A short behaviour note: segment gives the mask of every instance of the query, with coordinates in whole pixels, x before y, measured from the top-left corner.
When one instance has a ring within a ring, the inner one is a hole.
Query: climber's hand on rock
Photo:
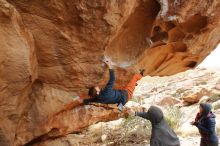
[[[113,69],[113,64],[110,60],[106,60],[103,62],[105,62],[109,69]]]

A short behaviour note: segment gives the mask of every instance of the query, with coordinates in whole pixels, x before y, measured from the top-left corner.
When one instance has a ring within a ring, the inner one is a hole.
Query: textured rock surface
[[[183,106],[179,107],[180,103],[179,102],[182,98],[192,94],[198,97],[209,94],[211,96],[203,96],[199,102],[211,102],[213,106],[213,111],[216,116],[216,124],[217,132],[220,132],[219,118],[220,112],[219,106],[220,96],[220,90],[218,87],[220,79],[220,73],[213,71],[201,69],[194,69],[196,70],[191,70],[168,77],[145,77],[140,81],[136,89],[133,101],[129,101],[126,105],[126,107],[132,108],[138,111],[147,110],[151,104],[158,105],[162,108],[166,118],[170,122],[168,122],[177,133],[183,146],[188,145],[192,145],[199,146],[200,139],[198,130],[195,126],[191,126],[189,123],[194,120],[196,114],[199,110],[199,103],[191,105]],[[121,118],[121,119],[109,122],[100,122],[89,127],[84,130],[74,134],[69,134],[62,137],[52,138],[69,132],[67,131],[77,131],[83,127],[94,123],[96,120],[101,121],[111,120],[123,116],[123,114],[118,114],[115,106],[107,106],[99,104],[100,105],[82,106],[70,111],[65,111],[57,116],[51,118],[43,129],[46,131],[50,131],[45,135],[41,136],[38,140],[32,141],[34,146],[48,146],[59,145],[63,146],[74,145],[129,145],[147,145],[149,142],[149,137],[151,129],[150,124],[145,120],[137,117]],[[82,121],[77,124],[73,124],[69,125],[69,121],[78,121],[77,118],[81,118]],[[111,110],[106,110],[113,108],[114,115]],[[57,127],[57,129],[51,129],[51,127]],[[77,114],[82,113],[84,118],[80,115]],[[102,137],[106,137],[105,141]],[[90,118],[91,114],[93,117]],[[80,112],[76,111],[80,110]]]
[[[134,94],[134,99],[141,99],[140,101],[134,100],[140,104],[135,106],[148,106],[154,104],[160,105],[162,107],[166,107],[166,101],[168,104],[170,99],[166,97],[172,97],[177,100],[184,100],[189,103],[180,103],[176,102],[171,106],[168,107],[175,112],[172,108],[173,107],[178,107],[180,117],[176,119],[177,114],[171,117],[179,121],[179,127],[176,128],[176,130],[180,136],[189,138],[193,135],[198,135],[198,129],[194,127],[189,124],[193,119],[194,121],[195,116],[199,109],[199,105],[198,101],[201,102],[207,102],[211,103],[213,107],[212,111],[216,114],[216,117],[219,117],[219,113],[220,89],[217,88],[220,80],[220,72],[211,70],[201,69],[196,69],[192,70],[188,70],[188,71],[171,76],[167,77],[150,77],[148,76],[141,79],[138,85]],[[215,124],[217,129],[220,128],[219,124]],[[216,118],[216,123],[218,123],[219,119],[220,118]],[[165,101],[162,105],[160,101]],[[216,131],[219,132],[219,130]]]
[[[14,140],[19,120],[21,116],[26,105],[27,99],[27,95],[30,90],[32,82],[37,78],[37,66],[36,55],[33,37],[30,32],[26,29],[18,12],[12,5],[5,1],[0,1],[0,45],[1,43],[0,52],[0,102],[0,118],[0,145],[5,146],[13,145]]]
[[[0,42],[1,46],[0,61],[0,118],[0,145],[8,146],[15,145],[23,145],[31,141],[39,140],[36,138],[46,134],[57,126],[59,119],[47,129],[48,125],[43,125],[57,112],[66,104],[70,102],[75,95],[86,92],[86,88],[94,84],[102,84],[106,81],[101,77],[107,78],[104,72],[105,68],[101,61],[104,55],[112,59],[116,65],[124,68],[117,68],[118,83],[124,84],[134,72],[141,68],[145,68],[147,74],[154,75],[169,75],[192,68],[204,59],[217,44],[220,39],[219,33],[220,25],[219,21],[220,5],[218,0],[207,1],[197,0],[178,1],[158,0],[101,0],[103,1],[94,0],[90,1],[84,0],[79,1],[75,0],[64,1],[60,0],[41,1],[37,0],[28,1],[18,0],[0,0]],[[63,114],[62,118],[70,120],[60,125],[67,125],[68,132],[60,132],[63,134],[74,131],[70,122],[72,114],[70,109],[69,114]],[[106,113],[104,120],[112,120],[108,109],[103,108],[104,113]],[[93,119],[91,123],[104,119],[100,117],[96,119]],[[94,106],[90,110],[99,111]],[[79,123],[79,119],[75,119],[74,123]]]
[[[202,97],[205,96],[211,96],[211,95],[210,91],[207,90],[203,88],[203,89],[198,90],[200,91],[194,91],[194,93],[192,94],[188,94],[190,95],[185,96],[182,98],[185,102],[189,103],[193,103],[191,104],[199,102]]]
[[[192,103],[197,103],[202,97],[207,96],[210,98],[214,98],[211,100],[214,101],[219,98],[218,96],[220,93],[220,89],[217,88],[220,80],[220,72],[204,69],[200,69],[196,68],[198,69],[191,70],[171,76],[159,77],[155,77],[147,76],[141,79],[138,83],[138,85],[135,90],[133,98],[137,98],[143,100],[143,103],[150,104],[157,104],[164,100],[165,100],[169,101],[170,99],[166,97],[172,97],[176,99],[177,100],[181,100],[192,101]],[[211,99],[207,99],[208,102]]]
[[[19,139],[18,143],[16,143],[17,145],[22,144],[27,140],[27,136],[35,137],[34,139],[30,139],[29,143],[26,145],[31,145],[37,143],[41,141],[45,141],[49,139],[55,139],[70,133],[75,133],[80,131],[84,128],[101,121],[108,121],[115,120],[121,117],[125,116],[125,114],[118,111],[117,107],[114,105],[110,105],[94,104],[96,105],[91,105],[79,106],[75,108],[72,110],[65,111],[54,116],[49,116],[49,118],[43,122],[38,121],[40,122],[34,124],[33,126],[33,123],[28,124],[29,128],[33,127],[35,132],[30,133],[26,132],[20,134],[26,134],[21,136],[21,137],[25,137],[25,139]],[[36,128],[37,125],[40,125],[40,127]],[[39,134],[44,134],[42,135]]]

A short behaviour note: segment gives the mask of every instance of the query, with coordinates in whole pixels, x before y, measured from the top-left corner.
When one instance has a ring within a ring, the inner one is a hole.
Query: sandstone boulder
[[[209,91],[205,89],[202,89],[197,92],[193,93],[192,93],[186,96],[185,96],[182,98],[185,102],[193,104],[194,103],[195,103],[199,102],[202,97],[206,95],[209,96],[210,95],[210,91]]]
[[[178,99],[173,97],[163,97],[165,98],[161,98],[161,100],[156,103],[157,105],[164,106],[172,106],[180,103],[182,101]]]
[[[199,63],[212,51],[219,42],[220,38],[219,34],[220,28],[219,17],[219,0],[207,1],[200,0],[172,1],[138,0],[125,0],[121,1],[113,0],[92,1],[84,0],[79,1],[73,0],[66,1],[62,0],[39,1],[39,0],[26,1],[20,0],[0,0],[0,42],[1,46],[0,51],[0,98],[1,102],[0,107],[0,145],[11,146],[31,144],[38,140],[39,137],[48,137],[48,132],[52,135],[60,135],[72,132],[88,126],[94,122],[110,120],[118,118],[118,114],[114,110],[110,110],[106,107],[86,106],[61,112],[61,116],[54,115],[71,102],[73,97],[87,92],[87,88],[93,85],[104,85],[108,79],[106,69],[102,62],[103,56],[110,57],[117,67],[116,72],[117,80],[116,85],[125,85],[131,76],[141,68],[146,69],[146,75],[171,75],[194,68]],[[85,116],[86,122],[82,123],[80,118],[73,117],[73,114],[80,115],[80,110],[87,111],[88,117]],[[97,118],[92,118],[93,113]],[[51,125],[46,124],[49,120]]]

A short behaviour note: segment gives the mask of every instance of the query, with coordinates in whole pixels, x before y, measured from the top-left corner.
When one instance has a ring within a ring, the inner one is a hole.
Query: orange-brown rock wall
[[[98,0],[56,0],[44,1],[34,0],[30,1],[16,0],[0,0],[0,107],[0,144],[5,146],[22,145],[31,142],[55,128],[62,129],[62,125],[67,126],[68,132],[60,133],[62,134],[70,132],[84,127],[96,122],[110,120],[120,117],[115,111],[109,112],[109,109],[101,108],[106,115],[97,115],[97,119],[91,118],[91,122],[85,124],[80,127],[80,121],[87,121],[90,116],[82,116],[79,118],[71,118],[72,114],[60,114],[64,116],[54,121],[51,127],[47,122],[56,113],[60,111],[65,105],[72,101],[75,96],[87,92],[87,88],[95,84],[105,84],[108,77],[107,71],[102,62],[104,55],[112,60],[116,66],[116,71],[117,85],[124,85],[139,68],[144,68],[147,75],[171,75],[197,66],[216,46],[219,42],[220,38],[219,32],[220,28],[220,2],[217,0],[202,1],[202,0],[173,1],[169,0]],[[91,106],[91,109],[85,108],[87,115],[93,115],[100,110],[95,107]],[[68,127],[75,122],[75,128]],[[60,124],[62,118],[67,120]],[[69,113],[77,109],[70,109]],[[94,114],[90,114],[92,109]],[[71,123],[71,119],[76,120]],[[114,118],[110,116],[112,113]],[[57,128],[57,124],[61,126]]]

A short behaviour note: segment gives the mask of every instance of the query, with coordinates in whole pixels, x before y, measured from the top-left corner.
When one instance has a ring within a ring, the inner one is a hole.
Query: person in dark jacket
[[[115,89],[113,88],[115,80],[115,76],[113,68],[112,63],[111,61],[107,61],[104,63],[106,63],[109,69],[109,75],[110,77],[108,82],[106,86],[101,90],[100,89],[98,86],[91,87],[89,90],[88,95],[92,98],[86,99],[85,98],[83,102],[86,104],[93,102],[99,103],[110,104],[118,104],[119,111],[123,109],[123,105],[125,105],[128,100],[131,99],[132,95],[136,85],[136,82],[142,78],[144,70],[141,70],[140,74],[135,74],[127,86],[120,90]]]
[[[134,112],[133,110],[133,115],[141,117],[150,121],[152,126],[152,129],[150,142],[150,146],[180,146],[180,142],[179,139],[176,134],[168,125],[164,117],[163,113],[161,109],[155,106],[151,106],[147,112]],[[132,110],[129,112],[131,116],[132,114]]]
[[[215,119],[215,115],[212,113],[211,108],[211,104],[205,103],[201,103],[199,109],[200,107],[200,111],[197,114],[195,120],[196,121],[192,121],[191,124],[196,126],[199,130],[200,136],[201,134],[201,139],[200,146],[218,146],[218,138],[215,131],[215,123],[216,125]]]

